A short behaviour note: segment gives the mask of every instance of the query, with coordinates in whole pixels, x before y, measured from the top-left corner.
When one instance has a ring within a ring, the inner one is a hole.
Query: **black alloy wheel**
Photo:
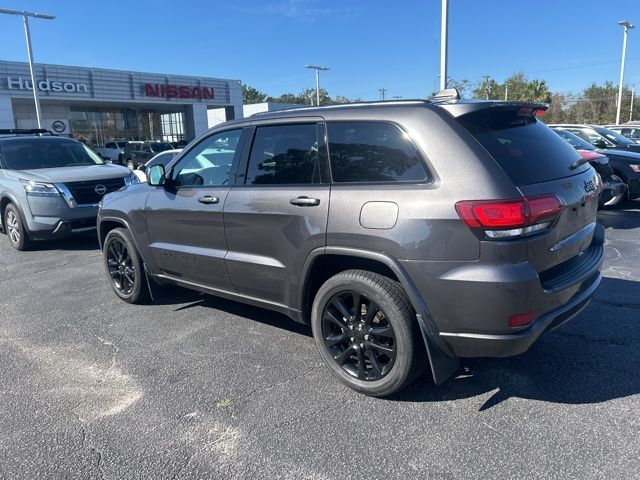
[[[149,289],[142,259],[139,255],[132,237],[128,230],[124,228],[117,228],[108,232],[103,244],[103,255],[106,268],[112,288],[118,297],[127,302],[135,304],[145,303],[149,297]]]
[[[355,291],[346,291],[334,295],[325,306],[322,317],[322,331],[324,343],[338,366],[350,375],[361,380],[369,381],[378,380],[385,376],[392,368],[396,357],[396,346],[394,330],[382,308],[374,301],[365,295]]]
[[[115,287],[124,295],[130,295],[135,285],[135,279],[136,275],[131,256],[125,243],[121,239],[115,238],[110,241],[107,250],[107,262],[110,276]]]
[[[311,324],[315,344],[323,361],[338,380],[352,389],[370,396],[385,397],[402,389],[420,375],[428,364],[424,345],[411,303],[401,285],[390,278],[370,271],[353,269],[340,272],[324,282],[315,295],[311,311]]]

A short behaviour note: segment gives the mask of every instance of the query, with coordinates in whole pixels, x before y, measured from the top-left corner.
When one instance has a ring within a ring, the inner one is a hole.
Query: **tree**
[[[243,102],[245,104],[253,104],[260,103],[264,102],[267,97],[267,94],[263,93],[256,89],[245,84],[242,84],[242,88]]]
[[[447,82],[447,88],[456,88],[459,92],[461,97],[464,97],[464,95],[471,85],[471,82],[467,79],[456,80],[448,77]]]

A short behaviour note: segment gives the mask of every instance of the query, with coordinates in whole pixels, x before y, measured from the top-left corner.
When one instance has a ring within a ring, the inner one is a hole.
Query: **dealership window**
[[[318,128],[316,124],[306,124],[302,125],[290,125],[258,127],[254,139],[247,170],[246,184],[301,184],[320,183],[320,169],[318,151]]]
[[[120,140],[150,140],[179,141],[185,138],[183,112],[165,113],[149,109],[119,108],[77,107],[70,107],[70,126],[73,137],[91,146],[100,147],[109,141]]]

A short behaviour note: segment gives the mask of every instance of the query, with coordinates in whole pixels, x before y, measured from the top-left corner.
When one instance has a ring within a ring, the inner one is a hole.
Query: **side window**
[[[172,176],[176,187],[220,186],[228,184],[232,165],[237,152],[237,148],[241,134],[241,129],[222,132],[209,136],[193,147],[179,162],[173,169]]]
[[[327,125],[328,131],[330,160],[333,181],[337,183],[424,182],[430,179],[424,164],[410,138],[395,125],[381,122],[329,122]]]
[[[110,142],[105,144],[105,148],[110,149],[112,149],[116,148],[114,143],[112,142]]]
[[[319,143],[317,123],[307,124],[271,126],[257,127],[248,164],[245,183],[251,185],[271,184],[272,185],[320,183],[320,161],[318,151]]]

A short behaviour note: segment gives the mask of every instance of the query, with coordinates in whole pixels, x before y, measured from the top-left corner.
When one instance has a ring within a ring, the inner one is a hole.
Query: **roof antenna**
[[[439,91],[432,98],[435,100],[461,100],[461,95],[457,88],[450,88]]]

